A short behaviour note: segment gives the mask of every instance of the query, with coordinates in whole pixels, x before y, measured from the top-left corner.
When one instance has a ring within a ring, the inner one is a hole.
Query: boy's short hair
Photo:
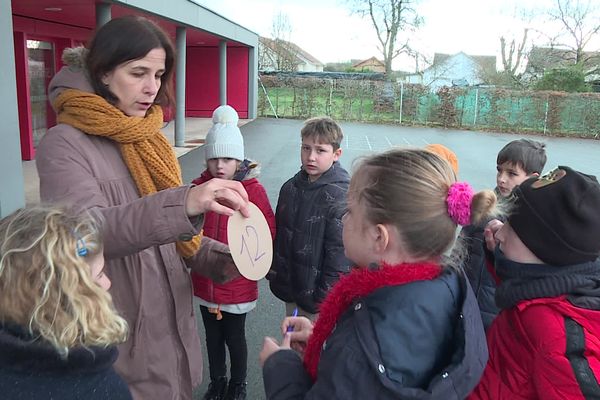
[[[340,148],[341,142],[343,139],[343,133],[341,127],[332,119],[328,117],[318,117],[316,118],[312,118],[305,121],[304,126],[301,131],[301,138],[303,139],[311,137],[320,142],[323,143],[332,145],[334,151]]]
[[[501,149],[497,156],[497,165],[501,165],[507,162],[518,166],[524,170],[527,175],[535,173],[541,174],[545,165],[547,158],[544,143],[528,139],[518,139],[510,142]]]

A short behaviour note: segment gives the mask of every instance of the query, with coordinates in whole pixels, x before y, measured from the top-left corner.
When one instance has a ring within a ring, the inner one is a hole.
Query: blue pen
[[[296,317],[298,314],[298,308],[296,307],[293,312],[292,315],[292,317]],[[293,332],[294,329],[292,325],[290,325],[289,327],[288,325],[287,332]]]

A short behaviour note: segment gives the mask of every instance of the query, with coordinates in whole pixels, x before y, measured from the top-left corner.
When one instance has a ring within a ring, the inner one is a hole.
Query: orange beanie
[[[451,166],[456,175],[458,175],[459,165],[457,157],[455,153],[448,148],[443,145],[439,144],[430,144],[425,147],[425,150],[432,152],[439,156],[443,159],[447,161]]]

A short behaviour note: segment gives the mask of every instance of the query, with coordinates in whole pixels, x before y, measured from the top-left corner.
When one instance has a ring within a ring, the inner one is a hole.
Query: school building
[[[48,128],[56,124],[55,115],[47,99],[47,89],[50,79],[63,65],[61,59],[63,49],[87,43],[95,29],[113,18],[129,15],[145,16],[158,23],[171,37],[177,50],[177,64],[175,72],[175,93],[176,107],[172,110],[165,110],[165,118],[175,120],[175,146],[184,146],[185,117],[209,117],[219,104],[230,104],[238,111],[240,118],[255,119],[257,110],[258,35],[218,14],[189,0],[0,0],[0,59],[5,60],[0,76],[0,120],[3,125],[0,129],[0,218],[25,205],[22,160],[34,160],[37,144]]]

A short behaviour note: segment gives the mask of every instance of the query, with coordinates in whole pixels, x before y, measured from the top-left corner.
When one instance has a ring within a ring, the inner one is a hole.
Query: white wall
[[[298,67],[298,71],[301,72],[322,72],[323,70],[323,66],[321,65],[316,65],[311,63],[305,62],[304,64],[300,64]]]
[[[415,84],[422,84],[423,82],[423,76],[420,74],[413,74],[405,77],[405,81],[406,83]]]
[[[473,59],[462,53],[457,54],[448,58],[445,62],[437,66],[432,67],[424,71],[423,76],[423,84],[430,87],[431,92],[436,92],[441,86],[452,86],[452,80],[465,79],[469,85],[476,85],[483,82],[479,75],[479,65]]]

